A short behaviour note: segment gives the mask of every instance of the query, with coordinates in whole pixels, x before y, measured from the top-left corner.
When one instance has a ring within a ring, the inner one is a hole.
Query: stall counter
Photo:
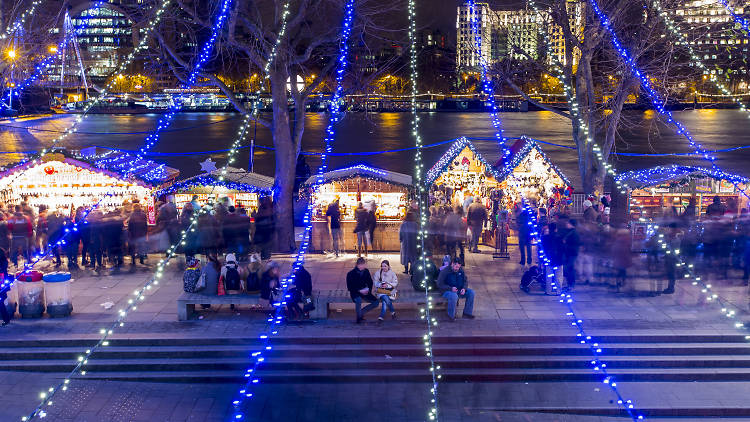
[[[399,230],[402,222],[399,220],[378,220],[374,233],[374,240],[370,251],[381,251],[386,252],[400,251]],[[311,250],[319,252],[332,250],[331,240],[327,222],[325,221],[314,221],[311,236]],[[356,250],[356,235],[353,231],[356,225],[356,221],[341,221],[341,239],[339,247],[341,251],[347,251]]]

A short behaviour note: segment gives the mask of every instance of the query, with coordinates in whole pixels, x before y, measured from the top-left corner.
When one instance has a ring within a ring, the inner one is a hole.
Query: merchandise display
[[[712,203],[714,197],[719,197],[723,205],[731,212],[737,213],[746,206],[747,198],[741,194],[740,189],[746,189],[749,180],[740,176],[717,172],[712,169],[692,166],[661,166],[648,169],[623,173],[619,177],[620,181],[631,187],[629,191],[629,213],[632,221],[651,221],[659,218],[682,214],[687,210],[696,214],[691,217],[700,217],[705,215],[707,207]],[[689,207],[692,199],[694,207]]]
[[[229,199],[230,204],[239,207],[246,208],[248,212],[257,210],[260,196],[272,195],[273,178],[227,166],[225,174],[220,173],[224,170],[217,170],[180,181],[166,188],[155,192],[156,197],[168,195],[174,195],[175,203],[180,212],[187,203],[192,201],[193,196],[198,195],[198,202],[202,204],[215,203],[220,199],[225,197]]]
[[[104,211],[111,210],[133,200],[138,200],[145,204],[153,188],[151,184],[138,178],[126,179],[118,173],[106,169],[98,168],[86,161],[77,159],[66,153],[54,152],[45,155],[38,160],[14,167],[0,174],[0,200],[6,204],[15,205],[25,201],[35,209],[44,204],[49,209],[58,209],[65,210],[70,214],[78,207],[86,207],[99,202],[98,208]],[[178,171],[169,169],[170,174],[176,174]]]
[[[376,225],[371,242],[373,250],[399,251],[398,229],[405,216],[409,205],[412,180],[411,176],[362,165],[357,165],[324,173],[323,175],[310,177],[301,190],[301,197],[312,201],[313,214],[312,215],[313,225],[312,248],[316,250],[324,250],[329,241],[326,213],[329,206],[338,198],[342,238],[345,247],[351,247],[357,243],[353,230],[356,225],[355,211],[360,201],[367,210],[375,208]],[[311,188],[320,177],[322,181],[314,192]]]

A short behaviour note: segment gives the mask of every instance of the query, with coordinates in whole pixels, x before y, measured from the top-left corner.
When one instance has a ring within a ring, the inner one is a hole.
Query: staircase
[[[277,338],[259,373],[265,383],[402,382],[427,382],[430,378],[421,338],[415,337],[351,337]],[[590,349],[567,336],[465,336],[461,337],[435,337],[434,353],[443,375],[442,382],[550,382],[601,381],[601,376],[590,369]],[[626,336],[615,335],[597,338],[602,349],[602,360],[607,363],[609,372],[620,382],[637,382],[750,381],[750,347],[743,336],[694,335]],[[85,367],[85,379],[180,382],[244,382],[243,373],[250,363],[249,355],[257,344],[253,339],[216,338],[197,339],[144,338],[140,339],[112,339],[109,346],[97,350]],[[0,341],[0,371],[18,371],[58,373],[62,376],[72,368],[78,356],[95,343],[92,339],[38,340]]]

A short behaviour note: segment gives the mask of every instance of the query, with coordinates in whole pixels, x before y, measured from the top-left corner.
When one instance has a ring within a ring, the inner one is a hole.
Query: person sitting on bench
[[[441,270],[437,280],[438,288],[443,292],[442,296],[447,299],[447,311],[451,321],[455,321],[456,308],[459,297],[466,299],[463,314],[463,318],[474,319],[473,311],[474,297],[474,291],[468,288],[468,280],[462,268],[462,263],[459,257],[455,257],[451,265]]]

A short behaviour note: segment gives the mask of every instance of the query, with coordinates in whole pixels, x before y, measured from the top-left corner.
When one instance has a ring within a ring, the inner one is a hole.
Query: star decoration
[[[201,169],[203,171],[207,173],[210,173],[217,170],[216,165],[217,164],[210,159],[212,158],[207,158],[206,160],[200,163]]]

